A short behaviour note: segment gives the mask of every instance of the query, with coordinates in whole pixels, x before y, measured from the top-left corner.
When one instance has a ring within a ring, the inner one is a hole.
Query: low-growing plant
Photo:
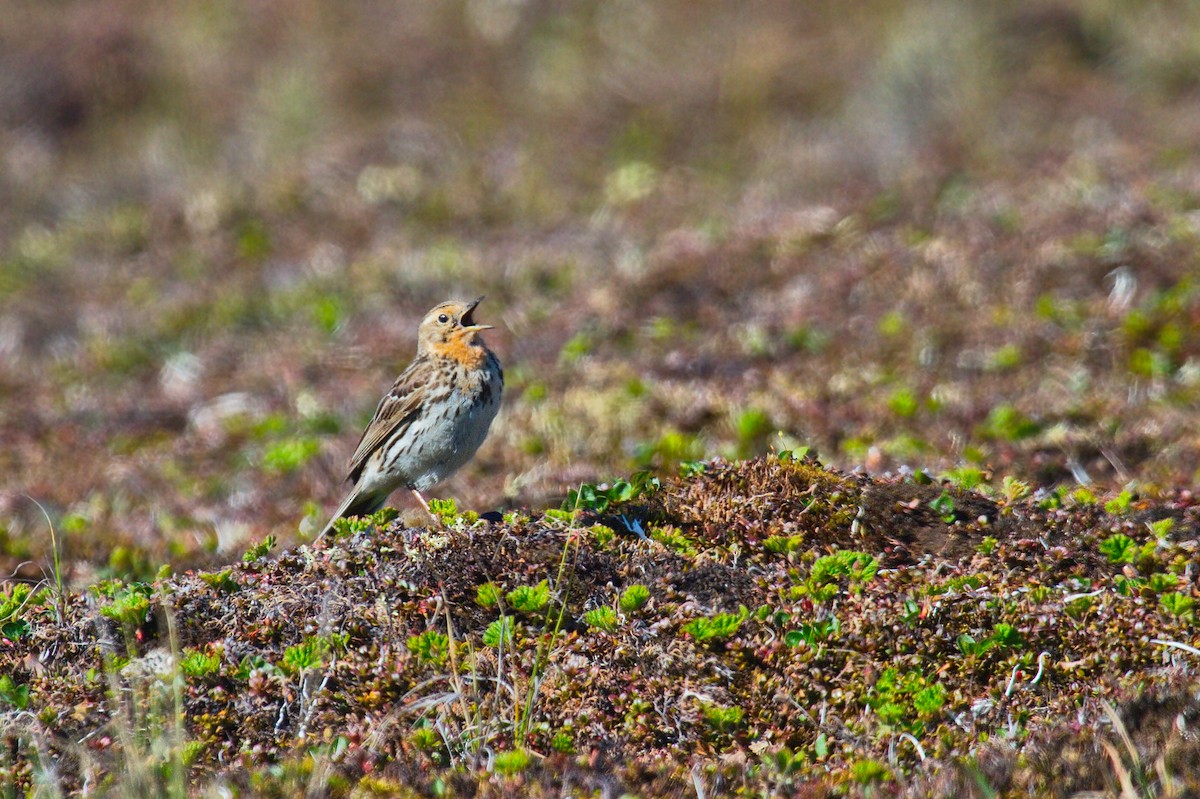
[[[297,470],[303,466],[320,452],[320,443],[317,439],[307,436],[303,436],[272,443],[266,447],[262,460],[263,467],[269,472],[280,474],[288,474]]]
[[[4,622],[0,627],[0,636],[6,640],[13,642],[26,635],[28,635],[32,628],[31,624],[27,620],[20,619]]]
[[[491,608],[495,607],[499,604],[501,597],[501,590],[495,583],[489,582],[478,586],[476,593],[476,603],[485,608]]]
[[[1080,620],[1086,616],[1096,605],[1096,597],[1088,595],[1084,595],[1075,597],[1064,606],[1064,612],[1073,619]]]
[[[1118,533],[1109,536],[1099,543],[1099,551],[1105,555],[1111,563],[1128,563],[1133,561],[1136,557],[1138,549],[1137,543],[1130,537],[1124,534]]]
[[[266,557],[272,549],[276,546],[277,540],[274,535],[268,535],[260,542],[253,545],[244,552],[242,560],[246,563],[250,563]]]
[[[300,643],[285,649],[279,668],[286,674],[299,675],[321,668],[325,665],[330,654],[336,654],[345,650],[348,642],[348,634],[341,633],[314,636],[310,636]]]
[[[9,640],[14,641],[30,632],[31,628],[30,622],[23,617],[28,609],[41,603],[45,592],[35,591],[33,587],[24,583],[14,583],[0,598],[0,635]]]
[[[543,517],[552,521],[569,524],[574,522],[579,514],[579,510],[567,510],[550,508],[543,511]]]
[[[513,639],[513,620],[511,616],[502,616],[488,625],[483,635],[483,644],[495,648],[510,647]]]
[[[1006,475],[1002,481],[1002,485],[1001,492],[1007,502],[1012,503],[1028,497],[1032,492],[1030,485],[1011,476]]]
[[[433,630],[429,630],[417,635],[407,638],[407,649],[416,656],[420,662],[430,664],[439,667],[443,666],[448,658],[450,642],[448,635]]]
[[[957,512],[955,502],[953,496],[947,491],[943,490],[939,496],[928,503],[928,506],[939,515],[943,522],[947,524],[951,524],[957,519]]]
[[[913,708],[921,718],[931,718],[941,711],[945,704],[946,690],[940,683],[933,683],[922,688],[912,695]]]
[[[1128,577],[1124,575],[1116,575],[1114,578],[1114,586],[1118,594],[1122,596],[1129,597],[1138,596],[1147,585],[1146,579],[1135,577]]]
[[[1044,585],[1034,585],[1029,591],[1029,596],[1032,602],[1039,604],[1046,602],[1052,596],[1052,589]]]
[[[613,505],[625,503],[659,489],[661,484],[658,478],[645,470],[634,474],[629,481],[621,479],[616,480],[610,485],[581,484],[578,489],[570,489],[561,509],[567,511],[583,510],[598,513],[604,513]]]
[[[1024,637],[1013,625],[1002,622],[994,624],[992,635],[988,639],[994,642],[996,646],[1003,648],[1016,649],[1024,644]]]
[[[954,486],[965,491],[973,490],[986,483],[986,475],[984,471],[976,467],[970,466],[962,466],[950,470],[943,476]]]
[[[615,632],[618,624],[618,618],[616,613],[611,607],[605,606],[601,606],[588,611],[584,615],[584,621],[591,627],[610,633]]]
[[[1175,526],[1175,519],[1168,517],[1147,523],[1147,527],[1157,540],[1161,541],[1165,541]]]
[[[952,592],[957,592],[966,589],[974,590],[983,585],[983,578],[975,574],[961,575],[949,578],[942,583],[932,582],[926,586],[926,591],[931,595],[940,595]]]
[[[560,353],[560,359],[563,363],[568,364],[574,363],[586,355],[590,353],[594,345],[591,335],[585,331],[580,331],[565,343]]]
[[[430,511],[444,526],[451,527],[462,524],[468,526],[475,524],[479,519],[478,513],[470,510],[458,511],[456,500],[449,498],[444,499],[432,498],[428,501]]]
[[[234,578],[232,569],[226,569],[219,572],[213,573],[204,573],[199,575],[200,579],[215,590],[220,594],[230,594],[234,593],[242,588],[241,584]]]
[[[894,667],[889,667],[882,672],[869,693],[867,702],[884,725],[919,735],[925,730],[925,723],[941,713],[945,704],[946,690],[940,682],[930,680],[918,670],[902,672]]]
[[[816,462],[817,455],[815,451],[808,446],[799,446],[789,449],[785,449],[778,452],[777,457],[782,463],[799,463],[810,459]]]
[[[518,749],[496,753],[493,760],[493,767],[496,773],[508,776],[518,774],[527,769],[531,761],[528,753],[523,750]]]
[[[1012,625],[1005,623],[997,623],[994,627],[992,633],[981,640],[977,640],[974,636],[964,633],[958,637],[957,642],[960,652],[966,657],[981,657],[993,649],[1000,650],[1020,647],[1025,642],[1022,634]]]
[[[1133,499],[1133,495],[1131,491],[1127,489],[1121,492],[1118,496],[1105,502],[1104,508],[1107,513],[1114,515],[1122,515],[1128,512]]]
[[[835,616],[817,621],[804,623],[784,634],[784,643],[791,647],[796,647],[803,643],[814,648],[829,641],[841,631],[840,622]]]
[[[457,516],[457,505],[455,500],[451,498],[431,498],[428,502],[429,508],[432,514],[445,524],[452,524],[455,520]]]
[[[622,611],[626,613],[633,613],[642,609],[648,602],[651,596],[649,588],[644,585],[638,584],[627,587],[622,593],[619,600],[619,605]]]
[[[112,601],[100,609],[101,614],[129,628],[137,628],[146,622],[149,614],[152,587],[144,583],[132,583],[115,589],[108,595]]]
[[[1168,592],[1177,586],[1179,579],[1177,575],[1161,572],[1157,572],[1150,575],[1145,584],[1152,591],[1160,594]]]
[[[409,742],[417,749],[428,752],[440,748],[442,744],[442,739],[436,730],[427,726],[420,726],[413,730],[409,738]]]
[[[737,440],[736,451],[738,457],[747,457],[753,454],[773,428],[773,423],[769,414],[761,408],[751,407],[734,413],[732,421],[735,435]]]
[[[776,750],[762,752],[761,757],[764,766],[773,777],[774,781],[784,785],[791,785],[794,777],[803,773],[809,759],[804,751],[795,752],[786,745]],[[827,741],[823,732],[818,738],[823,744]]]
[[[702,703],[701,708],[702,716],[708,725],[719,732],[727,733],[735,730],[742,725],[745,713],[740,707],[732,706],[727,707],[708,703]]]
[[[249,655],[242,658],[235,673],[236,678],[243,681],[248,680],[251,674],[258,671],[269,674],[279,673],[279,669],[265,659],[260,655]]]
[[[148,553],[139,547],[118,545],[111,549],[106,567],[103,572],[108,576],[131,582],[149,582],[154,579],[157,572],[161,571],[161,566],[156,566]]]
[[[24,710],[28,705],[30,694],[30,689],[28,685],[17,685],[10,675],[2,675],[0,679],[0,700],[20,710]]]
[[[299,644],[289,646],[284,652],[280,667],[283,672],[294,675],[301,674],[319,668],[324,665],[324,658],[325,648],[320,643],[318,639],[309,639]]]
[[[565,754],[570,754],[574,753],[575,749],[574,737],[568,729],[563,729],[556,732],[553,736],[550,743],[551,748],[558,752]]]
[[[819,602],[832,600],[842,589],[843,582],[851,593],[860,593],[865,584],[874,578],[880,565],[874,557],[866,553],[849,550],[843,550],[817,559],[814,563],[807,579],[799,586],[795,587],[794,592],[799,595],[806,595]]]
[[[831,333],[825,330],[805,325],[800,325],[786,332],[785,340],[793,349],[815,353],[820,353],[826,348],[833,337]]]
[[[673,527],[657,528],[650,529],[650,538],[679,554],[687,556],[694,556],[697,551],[695,541]]]
[[[982,641],[978,641],[974,636],[964,633],[959,636],[957,640],[957,644],[960,651],[963,655],[970,657],[974,656],[977,657],[985,653],[990,647],[990,642],[987,638]]]
[[[791,554],[801,550],[804,546],[804,536],[799,534],[787,536],[770,536],[763,541],[763,546],[765,550],[774,554]]]
[[[850,767],[850,773],[852,780],[862,785],[868,785],[886,781],[892,779],[892,773],[888,766],[878,761],[870,759],[861,759],[852,763]]]
[[[179,668],[184,675],[194,678],[201,678],[217,672],[220,667],[220,656],[215,653],[197,650],[185,651],[179,661]]]
[[[1006,344],[989,353],[984,368],[993,372],[1008,371],[1021,365],[1023,355],[1020,347],[1015,344]]]
[[[896,416],[902,418],[912,418],[920,410],[920,402],[914,391],[907,387],[900,387],[893,391],[887,401],[888,408]]]
[[[369,519],[360,517],[344,517],[333,520],[328,536],[331,540],[335,540],[339,538],[350,537],[368,531],[371,527]]]
[[[520,586],[507,593],[508,605],[519,612],[534,613],[543,610],[549,604],[550,592],[547,580],[542,580],[537,586]]]
[[[1034,495],[1036,502],[1038,508],[1042,510],[1055,510],[1064,506],[1066,497],[1068,493],[1064,486],[1059,486],[1051,490],[1039,489]]]
[[[400,515],[395,508],[387,507],[367,516],[361,517],[340,518],[334,521],[330,536],[334,539],[353,536],[360,533],[364,533],[374,529],[380,530],[384,529]]]
[[[1178,592],[1163,593],[1159,598],[1161,608],[1169,614],[1189,623],[1195,620],[1195,601],[1191,596]]]
[[[615,539],[616,535],[614,529],[602,524],[594,524],[590,529],[593,539],[598,547],[605,547]]]
[[[712,641],[717,642],[726,640],[736,634],[745,620],[749,617],[749,609],[743,606],[737,614],[719,613],[712,617],[700,617],[682,626],[682,631],[690,635],[698,642]]]

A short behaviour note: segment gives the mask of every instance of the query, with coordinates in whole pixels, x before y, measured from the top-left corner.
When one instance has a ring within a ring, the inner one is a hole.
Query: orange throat
[[[475,334],[455,336],[448,341],[434,344],[430,348],[432,353],[436,356],[449,359],[467,368],[477,368],[483,365],[486,359],[486,348],[475,338]]]

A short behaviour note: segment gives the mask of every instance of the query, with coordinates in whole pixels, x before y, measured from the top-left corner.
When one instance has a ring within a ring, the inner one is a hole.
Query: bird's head
[[[479,335],[480,331],[492,329],[491,325],[476,324],[473,317],[474,310],[484,297],[468,302],[451,301],[440,304],[429,311],[420,325],[418,335],[418,352],[451,357],[459,360],[474,362],[483,356],[483,342]]]

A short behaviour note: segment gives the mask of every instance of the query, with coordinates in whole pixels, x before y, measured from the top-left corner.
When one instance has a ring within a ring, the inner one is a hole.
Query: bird
[[[446,301],[429,310],[418,327],[417,355],[383,396],[350,461],[347,479],[353,486],[315,541],[324,537],[339,518],[368,515],[380,509],[396,488],[405,487],[412,491],[424,509],[434,517],[422,493],[450,476],[471,459],[485,439],[500,407],[504,379],[500,361],[482,340],[481,332],[494,326],[475,323],[473,314],[484,296],[470,302]]]

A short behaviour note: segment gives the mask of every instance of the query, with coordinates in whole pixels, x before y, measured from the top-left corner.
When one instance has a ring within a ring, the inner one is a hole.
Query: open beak
[[[494,329],[492,325],[482,325],[474,323],[473,314],[475,309],[485,297],[481,296],[469,304],[467,309],[460,318],[460,324],[465,331],[476,331]]]

